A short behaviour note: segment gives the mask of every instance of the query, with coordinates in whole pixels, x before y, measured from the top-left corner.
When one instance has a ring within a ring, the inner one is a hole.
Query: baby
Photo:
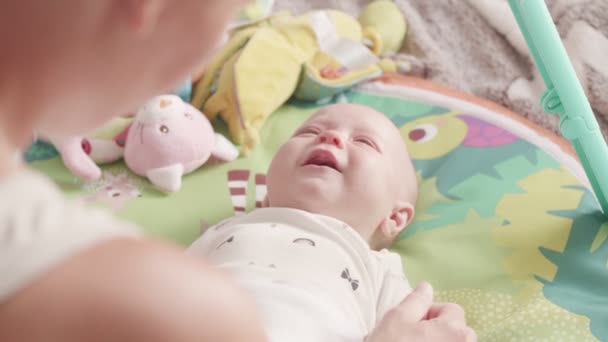
[[[399,255],[386,250],[413,218],[417,192],[416,174],[399,131],[387,117],[370,108],[352,104],[337,104],[322,108],[300,127],[278,152],[271,163],[267,176],[268,194],[262,209],[226,220],[211,228],[189,248],[189,253],[201,256],[233,274],[255,298],[270,341],[362,341],[374,328],[389,310],[401,302],[411,290],[405,276]]]

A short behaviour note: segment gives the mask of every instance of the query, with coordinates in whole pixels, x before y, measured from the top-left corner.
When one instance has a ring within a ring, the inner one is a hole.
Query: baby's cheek
[[[279,173],[283,173],[288,167],[290,165],[294,163],[294,160],[297,160],[298,154],[297,148],[293,144],[288,142],[281,147],[273,159],[271,166],[274,172]]]
[[[394,181],[395,175],[387,171],[388,166],[384,164],[371,161],[360,165],[359,169],[351,183],[351,194],[350,198],[353,200],[360,200],[365,207],[370,208],[383,204],[387,199],[391,197],[389,194],[395,191],[395,186],[396,182]]]
[[[369,158],[358,161],[353,161],[352,165],[355,170],[357,170],[357,176],[360,181],[364,184],[372,185],[381,183],[387,180],[387,174],[385,171],[389,166],[385,163],[373,158]]]

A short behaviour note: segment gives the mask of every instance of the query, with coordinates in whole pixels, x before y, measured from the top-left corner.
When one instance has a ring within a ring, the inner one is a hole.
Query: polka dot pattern
[[[568,341],[578,342],[589,341],[598,341],[591,333],[589,327],[589,319],[583,316],[575,315],[545,299],[540,292],[523,298],[509,294],[475,289],[465,289],[462,290],[437,291],[436,300],[440,302],[453,302],[461,305],[467,314],[467,320],[470,325],[477,333],[480,341],[511,341],[515,342]]]

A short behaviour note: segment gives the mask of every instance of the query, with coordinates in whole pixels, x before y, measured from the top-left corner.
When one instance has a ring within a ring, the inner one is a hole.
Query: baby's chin
[[[312,212],[316,212],[321,209],[326,208],[339,199],[339,194],[335,191],[335,187],[320,179],[298,179],[298,180],[282,187],[280,195],[274,196],[272,206],[285,206]]]
[[[338,200],[341,190],[342,184],[336,180],[329,179],[322,177],[306,177],[300,179],[294,185],[291,191],[298,194],[296,195],[306,202],[318,203],[316,202],[326,203]]]

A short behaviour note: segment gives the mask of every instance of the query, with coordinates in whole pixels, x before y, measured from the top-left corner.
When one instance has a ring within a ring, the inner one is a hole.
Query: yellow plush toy
[[[264,19],[239,27],[233,31],[228,42],[209,64],[201,80],[194,87],[192,104],[199,108],[212,120],[219,114],[227,124],[233,141],[242,146],[242,152],[248,154],[259,142],[259,130],[268,116],[291,97],[313,100],[332,95],[365,80],[379,75],[386,68],[394,68],[391,64],[380,60],[377,55],[396,49],[405,34],[405,20],[395,5],[378,5],[388,0],[380,0],[369,5],[361,13],[361,22],[343,12],[332,10],[310,12],[300,16],[293,16],[288,13],[279,13]],[[393,18],[402,18],[395,31],[387,30],[379,24],[387,15]],[[390,10],[391,14],[381,13]]]
[[[359,21],[366,31],[368,36],[371,37],[376,48],[375,52],[383,54],[391,52],[397,52],[401,49],[407,30],[407,24],[398,8],[392,0],[378,0],[371,3],[362,10],[359,17]]]

